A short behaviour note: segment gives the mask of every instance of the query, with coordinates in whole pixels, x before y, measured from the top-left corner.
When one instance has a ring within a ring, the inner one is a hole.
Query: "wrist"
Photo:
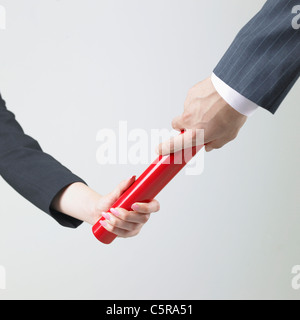
[[[60,191],[54,199],[51,207],[55,210],[63,213],[90,224],[94,224],[99,218],[98,214],[97,205],[102,197],[97,193],[85,184],[80,182],[77,182],[72,184]]]
[[[211,81],[216,90],[223,99],[234,109],[241,114],[246,116],[248,117],[252,115],[257,110],[259,106],[255,103],[244,96],[232,88],[217,76],[213,73],[211,76]]]

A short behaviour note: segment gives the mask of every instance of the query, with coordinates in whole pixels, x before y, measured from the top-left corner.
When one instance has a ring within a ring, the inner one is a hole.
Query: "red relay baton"
[[[200,150],[204,146],[196,146],[164,156],[159,156],[142,174],[120,197],[112,206],[112,208],[123,208],[126,210],[132,210],[131,207],[135,202],[149,202],[155,198],[159,193]],[[105,244],[110,244],[118,236],[106,230],[99,222],[106,219],[103,216],[92,228],[93,233],[99,241]]]

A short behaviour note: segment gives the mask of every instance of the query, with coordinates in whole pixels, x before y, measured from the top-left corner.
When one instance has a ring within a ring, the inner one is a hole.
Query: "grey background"
[[[237,140],[218,151],[205,155],[205,168],[202,176],[187,176],[180,174],[159,196],[161,211],[153,216],[137,238],[118,240],[108,247],[94,240],[90,226],[85,224],[76,230],[64,229],[21,197],[1,179],[0,184],[0,265],[5,267],[7,275],[7,290],[0,290],[0,299],[278,299],[300,299],[300,292],[291,288],[291,268],[300,263],[299,166],[299,81],[274,117],[262,109],[247,121]],[[0,90],[9,107],[16,115],[26,132],[36,138],[44,149],[88,182],[91,187],[103,194],[108,193],[123,179],[143,170],[145,165],[98,166],[96,159],[96,134],[102,127],[117,128],[119,120],[127,120],[129,129],[140,128],[147,129],[168,127],[173,117],[181,113],[187,90],[193,85],[209,75],[239,30],[263,5],[264,1],[144,0],[89,0],[39,1],[1,0],[7,11],[7,29],[0,32]]]

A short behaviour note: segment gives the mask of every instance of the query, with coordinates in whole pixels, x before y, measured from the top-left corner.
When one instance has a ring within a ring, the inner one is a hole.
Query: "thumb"
[[[132,176],[132,177],[126,180],[124,180],[120,183],[119,184],[108,196],[112,202],[115,202],[130,186],[135,182],[136,178],[136,176]]]

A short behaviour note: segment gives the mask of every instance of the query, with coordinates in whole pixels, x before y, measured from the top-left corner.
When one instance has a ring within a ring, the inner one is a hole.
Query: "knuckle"
[[[159,202],[156,202],[156,212],[158,212],[159,211],[161,207]]]
[[[127,215],[128,211],[121,209],[123,208],[118,208],[118,209],[117,213],[118,211],[117,218],[118,218],[122,220],[126,220],[127,219]]]
[[[216,149],[220,149],[222,146],[220,143],[217,142],[209,144],[209,149],[211,150]]]
[[[153,208],[152,212],[156,212],[160,210],[160,203],[156,200],[154,199],[152,202],[152,208]]]
[[[230,133],[226,138],[226,143],[227,143],[234,140],[237,136],[237,133],[233,132],[235,133]]]
[[[224,145],[218,144],[212,147],[215,149],[221,149],[223,146]]]
[[[143,216],[142,221],[144,223],[148,222],[148,221],[150,218],[150,214],[147,214]]]
[[[175,119],[172,120],[172,125],[173,129],[177,128],[177,123]]]
[[[189,123],[192,117],[192,116],[191,112],[187,111],[185,111],[182,116],[182,118],[183,122],[188,123]]]
[[[235,131],[231,136],[231,140],[232,140],[236,139],[238,135],[238,131]]]
[[[115,225],[111,225],[110,230],[113,234],[114,233],[117,231],[117,227]]]
[[[124,231],[126,232],[122,233],[122,238],[129,238],[134,236],[135,235],[133,231]]]
[[[128,211],[124,211],[126,212],[122,212],[122,214],[120,216],[121,219],[125,221],[128,221],[130,219],[131,213]]]
[[[144,213],[146,214],[150,214],[152,211],[149,205],[145,206],[145,208],[143,210]]]
[[[137,236],[140,232],[141,229],[136,229],[138,230],[133,230],[135,231],[131,232],[130,236],[132,237]]]

